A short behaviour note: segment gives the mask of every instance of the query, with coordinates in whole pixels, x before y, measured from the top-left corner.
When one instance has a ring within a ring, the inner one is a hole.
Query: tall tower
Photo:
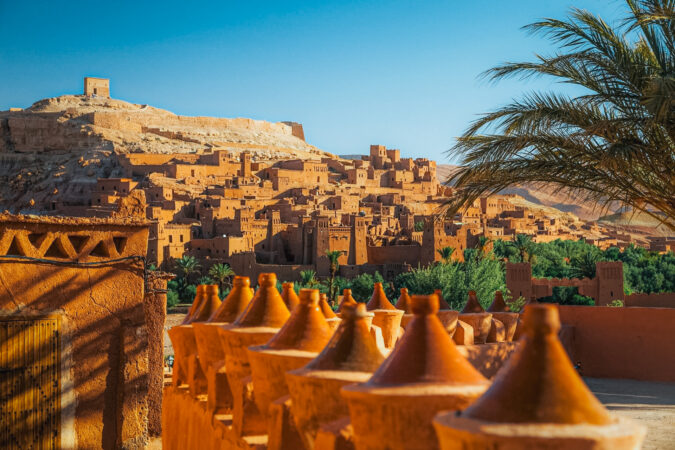
[[[330,249],[330,227],[329,218],[325,217],[317,217],[314,233],[314,252],[313,259],[316,269],[317,275],[321,276],[325,276],[329,275],[330,267],[329,261],[326,255],[326,251]]]
[[[434,216],[426,217],[424,227],[422,241],[422,248],[420,261],[421,265],[425,266],[434,262],[440,258],[437,251],[442,245],[444,234],[444,226],[443,219]]]
[[[246,151],[240,154],[241,167],[240,170],[240,177],[247,178],[251,177],[251,156],[250,152]]]
[[[624,300],[623,281],[623,262],[619,261],[596,262],[596,277],[598,288],[598,293],[596,299],[596,305],[604,306],[616,299]]]
[[[367,250],[367,227],[366,218],[357,216],[354,217],[351,229],[351,238],[348,264],[353,265],[360,265],[368,263]]]

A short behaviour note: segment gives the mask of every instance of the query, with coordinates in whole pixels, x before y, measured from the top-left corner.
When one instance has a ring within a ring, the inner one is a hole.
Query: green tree
[[[186,284],[189,284],[189,280],[191,275],[199,273],[201,266],[200,262],[193,256],[185,255],[180,258],[174,260],[175,265],[184,278]]]
[[[476,244],[475,248],[477,251],[477,257],[479,258],[483,258],[486,254],[489,245],[491,241],[489,237],[483,236],[479,236]]]
[[[437,251],[441,258],[444,264],[448,264],[451,263],[452,256],[455,250],[452,246],[447,246],[442,248],[437,250]]]
[[[531,236],[523,234],[517,234],[514,239],[510,244],[515,248],[520,258],[520,262],[532,262],[532,257],[534,253],[534,248],[532,238]]]
[[[595,248],[595,251],[588,251],[573,257],[570,262],[571,264],[571,275],[576,278],[594,278],[596,274],[596,263],[602,260],[602,255],[599,249]]]
[[[335,292],[334,287],[335,277],[337,273],[339,266],[339,258],[343,252],[341,251],[331,251],[327,250],[326,255],[330,262],[330,276],[328,292],[328,297],[331,304],[333,304],[335,300]]]
[[[202,276],[197,280],[197,284],[200,285],[211,285],[215,283],[213,279],[211,277],[207,276]]]
[[[585,201],[595,201],[605,205],[617,202],[663,221],[671,230],[675,230],[675,84],[675,3],[671,0],[625,0],[627,16],[614,28],[601,18],[585,10],[573,9],[566,19],[545,19],[526,26],[529,32],[543,34],[559,49],[550,56],[537,55],[534,62],[507,63],[490,70],[483,75],[492,80],[516,77],[523,79],[545,76],[580,89],[581,95],[575,96],[554,92],[534,92],[483,116],[470,125],[449,153],[463,155],[462,165],[450,178],[456,193],[447,205],[450,214],[480,197],[518,184],[552,185]]]
[[[414,227],[414,231],[419,232],[423,231],[424,229],[424,222],[420,221],[419,222],[415,222]]]
[[[231,285],[230,280],[235,274],[235,273],[228,264],[223,263],[213,264],[209,270],[209,276],[215,280],[218,283],[220,291],[223,291],[226,284],[228,288],[232,286]]]
[[[316,271],[309,269],[300,272],[301,282],[302,285],[308,288],[312,288],[318,285],[320,283],[316,279]]]

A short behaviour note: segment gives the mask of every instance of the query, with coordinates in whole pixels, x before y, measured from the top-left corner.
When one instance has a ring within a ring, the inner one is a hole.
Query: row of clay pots
[[[259,279],[260,288],[233,324],[218,327],[228,381],[235,398],[233,425],[241,434],[269,431],[270,413],[285,395],[290,394],[292,415],[305,448],[322,448],[320,425],[346,424],[344,417],[349,412],[356,449],[426,449],[440,446],[444,449],[477,448],[639,448],[645,430],[628,422],[612,418],[590,392],[574,370],[557,337],[559,325],[556,306],[550,305],[533,305],[526,308],[522,343],[485,395],[490,383],[460,354],[440,317],[440,295],[414,296],[405,299],[410,315],[404,334],[397,336],[395,347],[386,359],[368,327],[369,317],[375,323],[379,311],[390,311],[381,320],[383,324],[397,313],[400,321],[405,311],[396,309],[377,289],[368,305],[374,317],[363,306],[346,297],[340,305],[342,320],[334,334],[320,306],[321,300],[317,290],[302,290],[292,313],[275,287],[277,277],[264,273]],[[472,309],[461,314],[485,314],[469,304]],[[212,365],[221,354],[207,358]],[[190,351],[189,345],[184,342],[181,351]],[[253,398],[243,399],[242,393],[248,393]],[[252,390],[243,388],[251,381]],[[442,414],[442,410],[461,411]]]

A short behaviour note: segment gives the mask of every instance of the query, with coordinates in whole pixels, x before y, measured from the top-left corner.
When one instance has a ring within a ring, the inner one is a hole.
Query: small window
[[[172,235],[169,235],[169,243],[172,243],[173,242],[173,238]]]
[[[184,242],[184,238],[183,235],[180,235],[180,242]]]

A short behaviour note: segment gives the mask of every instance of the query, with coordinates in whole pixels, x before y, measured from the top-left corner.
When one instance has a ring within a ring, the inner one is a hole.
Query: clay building
[[[84,96],[95,96],[99,97],[110,98],[110,90],[109,88],[110,80],[105,78],[85,77],[84,80]]]
[[[0,371],[3,382],[3,430],[0,435],[11,448],[144,448],[150,436],[161,433],[161,384],[163,368],[163,329],[166,299],[161,290],[166,288],[166,279],[146,279],[144,263],[148,239],[148,225],[145,220],[129,217],[117,219],[93,219],[3,215],[0,219],[0,360]]]

